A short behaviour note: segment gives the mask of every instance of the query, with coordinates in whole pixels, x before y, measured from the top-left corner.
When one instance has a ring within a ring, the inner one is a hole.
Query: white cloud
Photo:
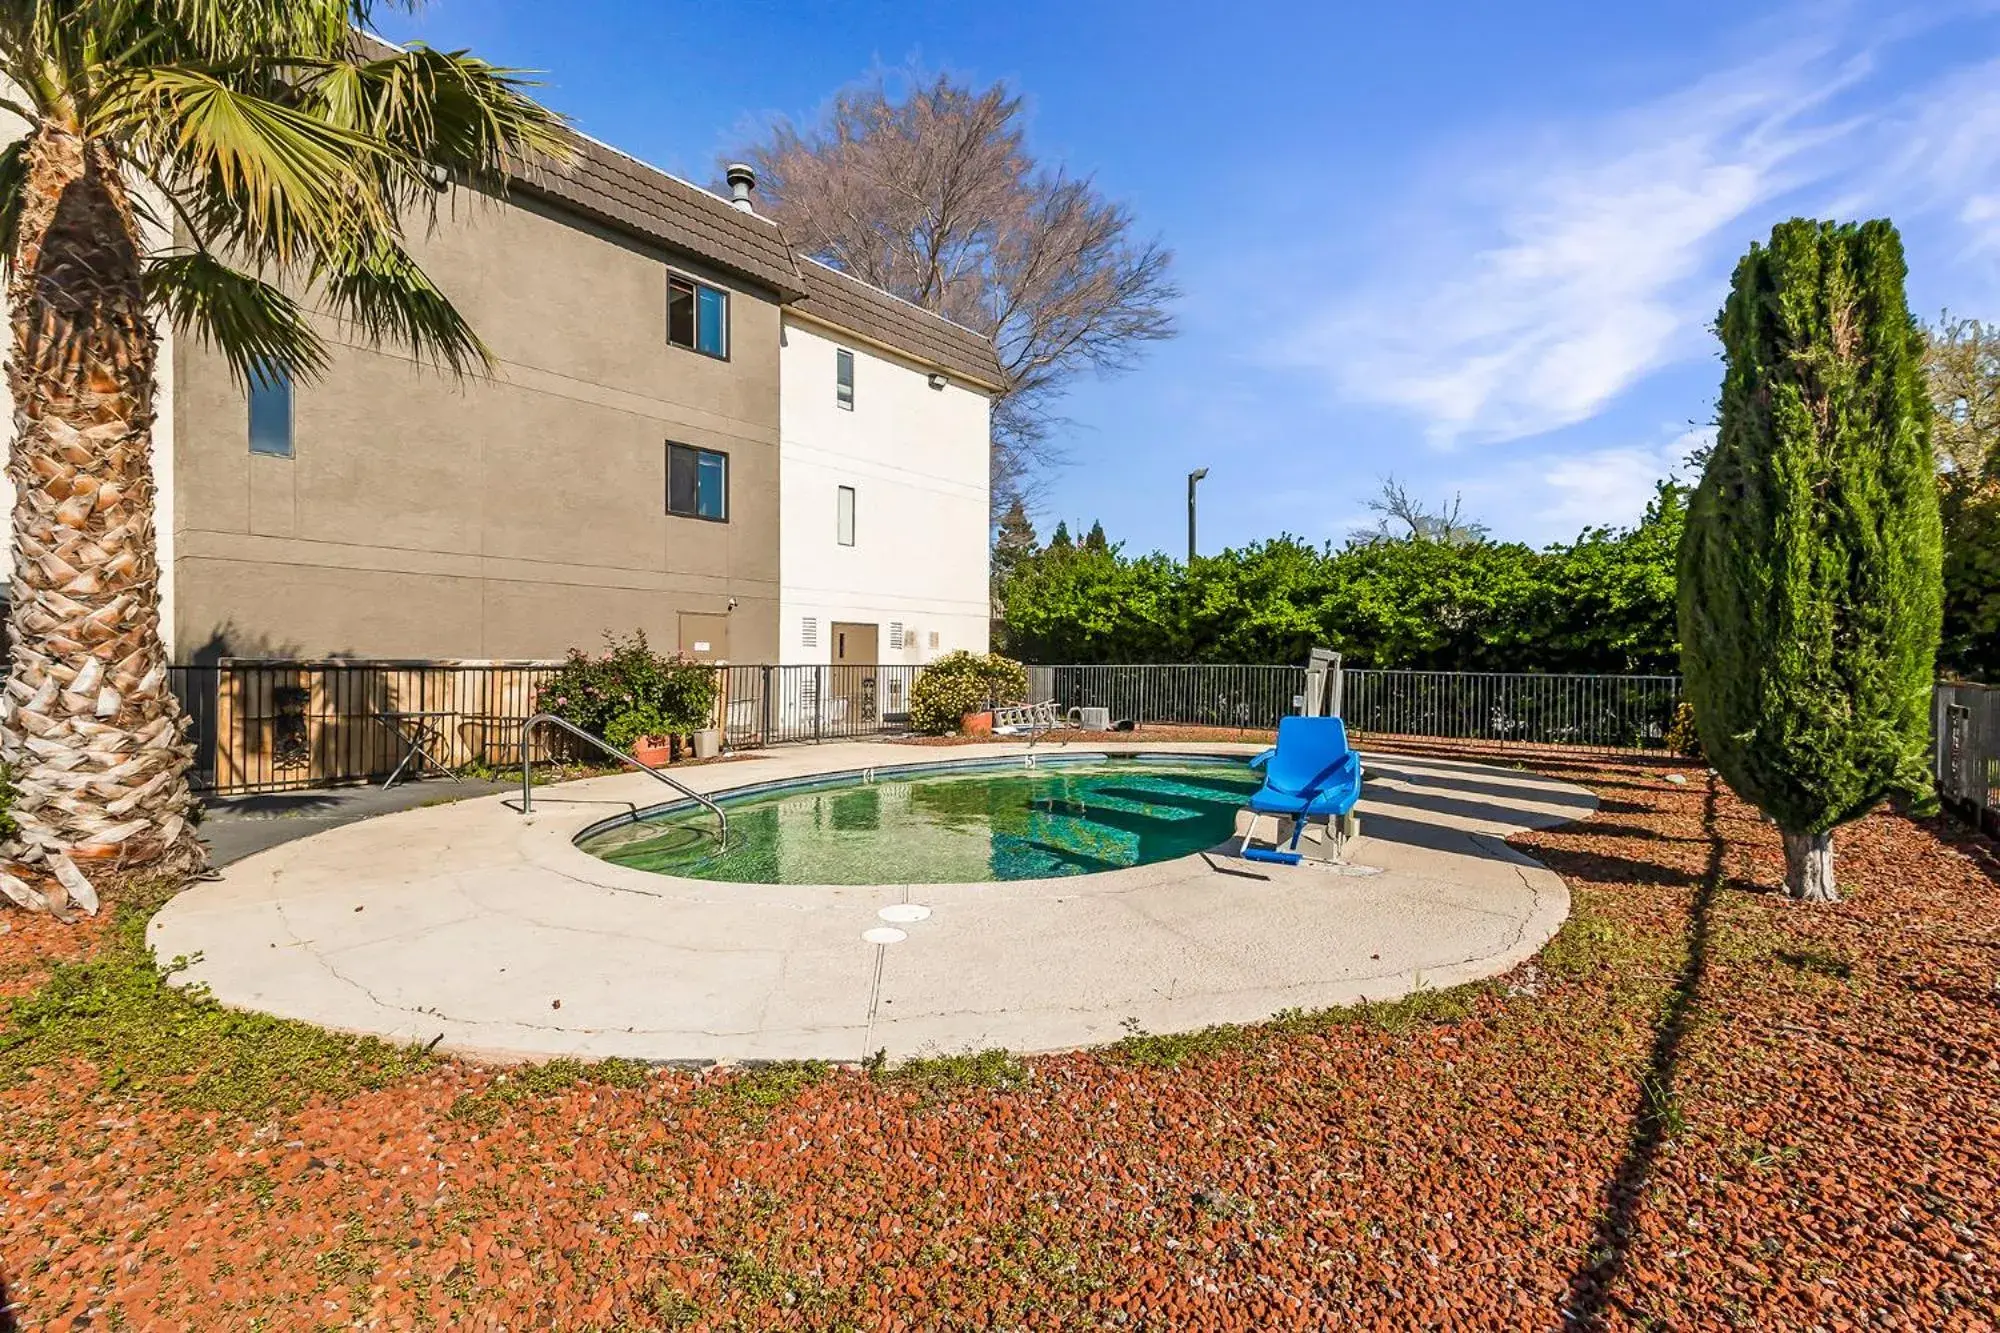
[[[1819,47],[1805,46],[1711,77],[1668,97],[1611,116],[1597,129],[1511,145],[1487,169],[1460,180],[1444,198],[1421,199],[1376,271],[1389,274],[1291,331],[1282,358],[1323,372],[1346,400],[1398,408],[1417,417],[1434,443],[1495,442],[1532,436],[1591,418],[1644,374],[1701,349],[1700,333],[1717,306],[1716,271],[1741,244],[1746,218],[1802,185],[1838,170],[1854,149],[1856,123],[1826,117],[1827,103],[1868,71],[1865,57],[1836,63]]]
[[[1570,540],[1586,529],[1602,526],[1630,526],[1641,518],[1660,481],[1670,476],[1690,481],[1684,462],[1693,451],[1713,444],[1714,428],[1701,427],[1663,435],[1660,441],[1567,452],[1544,452],[1513,461],[1467,483],[1463,492],[1468,513],[1482,520],[1506,510],[1505,536],[1540,544]]]
[[[1890,201],[1945,212],[1963,227],[1966,251],[2000,251],[2000,129],[2000,58],[1957,70],[1935,80],[1884,120],[1882,139],[1900,149],[1887,155],[1884,168],[1862,183],[1857,193],[1866,206],[1882,207]]]

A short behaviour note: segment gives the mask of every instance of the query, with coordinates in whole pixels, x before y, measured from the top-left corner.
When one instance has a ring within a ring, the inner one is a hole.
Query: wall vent
[[[802,645],[809,648],[817,646],[818,634],[818,622],[816,618],[808,616],[802,619]]]
[[[893,651],[903,651],[905,642],[904,625],[900,622],[889,622],[889,649]]]

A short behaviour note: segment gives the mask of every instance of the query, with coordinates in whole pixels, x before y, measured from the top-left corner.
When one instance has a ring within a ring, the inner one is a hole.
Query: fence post
[[[769,664],[761,665],[760,714],[758,744],[767,747],[771,742],[770,737],[772,725],[772,675],[773,667]]]
[[[817,666],[813,668],[815,675],[814,706],[814,739],[816,744],[822,740],[827,678],[827,668]]]

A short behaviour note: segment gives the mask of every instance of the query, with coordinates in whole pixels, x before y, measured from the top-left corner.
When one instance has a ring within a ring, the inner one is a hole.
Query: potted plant
[[[630,754],[641,763],[651,766],[663,766],[673,761],[675,747],[673,730],[669,721],[660,710],[650,705],[636,705],[619,714],[605,728],[605,739],[611,745]]]
[[[538,689],[538,705],[651,766],[672,761],[683,738],[710,724],[721,684],[714,666],[652,651],[642,632],[622,638],[607,635],[605,651],[595,656],[573,649],[563,666]]]

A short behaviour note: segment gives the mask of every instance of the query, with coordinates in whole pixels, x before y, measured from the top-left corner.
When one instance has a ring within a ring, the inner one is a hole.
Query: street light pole
[[[1191,568],[1196,556],[1197,542],[1196,485],[1208,475],[1208,469],[1204,467],[1190,472],[1187,479],[1188,536],[1187,545],[1188,564]]]

